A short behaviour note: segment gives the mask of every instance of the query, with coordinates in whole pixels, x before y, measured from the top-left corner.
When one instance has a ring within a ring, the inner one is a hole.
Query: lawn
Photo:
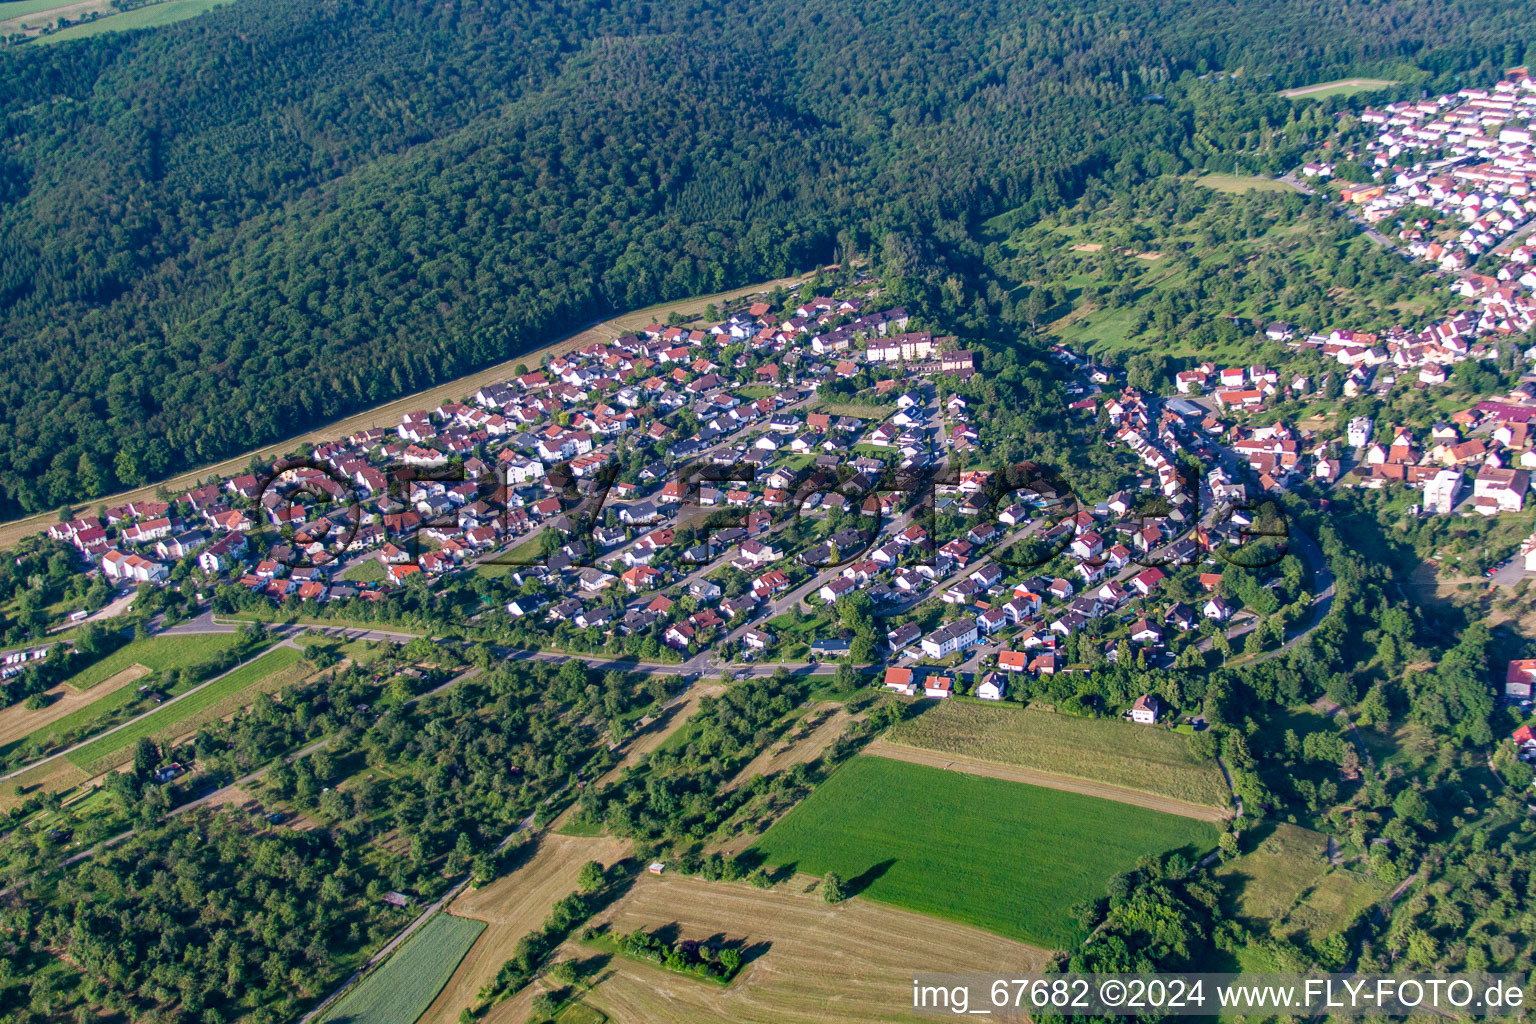
[[[159,3],[73,26],[55,33],[38,37],[38,43],[54,43],[90,37],[106,33],[160,27],[203,14],[219,6],[228,0],[168,0]]]
[[[208,660],[221,651],[232,646],[236,639],[235,634],[189,634],[151,637],[133,641],[66,680],[67,684],[78,690],[85,690],[136,664],[141,665],[156,673],[188,667]]]
[[[1135,725],[1116,719],[1087,719],[1035,709],[985,705],[946,700],[893,728],[886,738],[893,742],[1106,783],[1201,805],[1224,807],[1228,802],[1228,792],[1214,761],[1195,757],[1187,737],[1169,730]]]
[[[344,569],[340,575],[343,580],[354,582],[380,582],[384,580],[387,574],[383,564],[376,559],[370,558],[361,561]]]
[[[439,913],[424,924],[379,967],[332,1007],[322,1021],[329,1024],[413,1024],[431,1004],[486,926],[484,922]]]
[[[164,739],[228,712],[244,702],[244,691],[259,683],[267,690],[296,681],[311,671],[307,663],[301,663],[301,651],[282,646],[268,652],[180,699],[132,721],[126,726],[79,747],[66,755],[70,762],[87,770],[103,770],[122,760],[121,753],[145,736],[157,736]]]
[[[1081,900],[1102,896],[1109,878],[1134,866],[1141,857],[1184,846],[1201,853],[1213,845],[1219,832],[1211,824],[1095,798],[863,755],[849,761],[764,835],[753,849],[766,863],[816,875],[838,872],[851,894],[970,925],[1044,947],[1069,948],[1084,937],[1070,908]]]

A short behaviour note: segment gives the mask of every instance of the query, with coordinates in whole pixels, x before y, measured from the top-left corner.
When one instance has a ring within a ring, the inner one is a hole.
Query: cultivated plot
[[[483,922],[439,912],[419,928],[377,969],[334,1005],[322,1020],[329,1024],[413,1024],[437,995],[485,927]]]

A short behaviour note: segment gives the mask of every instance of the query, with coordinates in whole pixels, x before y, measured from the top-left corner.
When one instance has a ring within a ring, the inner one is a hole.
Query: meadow
[[[324,1024],[413,1024],[431,1004],[486,926],[484,922],[438,913],[424,924],[380,966],[333,1006],[323,1019]]]
[[[1196,758],[1185,735],[1167,730],[1133,725],[1116,719],[1088,719],[1031,708],[992,707],[967,702],[945,701],[894,727],[886,737],[892,742],[1111,784],[1197,804],[1221,807],[1228,803],[1227,789],[1213,760]]]
[[[1290,186],[1278,180],[1261,176],[1252,176],[1217,173],[1207,173],[1191,179],[1195,183],[1221,192],[1234,193],[1253,191],[1285,192],[1290,190]]]
[[[1234,860],[1222,864],[1215,873],[1225,884],[1237,916],[1247,919],[1256,926],[1282,918],[1296,902],[1299,896],[1318,882],[1328,869],[1326,837],[1322,834],[1285,823],[1277,823],[1255,848]]]
[[[70,762],[89,771],[102,771],[123,760],[123,752],[143,737],[156,736],[163,740],[227,713],[246,702],[246,691],[260,683],[263,690],[271,690],[298,680],[311,671],[308,663],[301,663],[302,652],[282,646],[268,652],[180,699],[132,721],[126,726],[70,751],[66,756]]]
[[[51,33],[36,36],[36,45],[44,45],[86,38],[106,33],[160,27],[205,13],[229,0],[164,0],[120,13],[109,7],[94,9],[99,16]],[[91,9],[71,7],[65,14],[73,18],[89,13]]]
[[[1070,908],[1080,901],[1101,896],[1110,877],[1134,866],[1141,857],[1180,847],[1203,853],[1219,835],[1215,825],[1101,799],[862,755],[849,761],[763,836],[747,854],[775,867],[819,875],[839,873],[851,894],[970,925],[1036,945],[1066,949],[1085,937]]]

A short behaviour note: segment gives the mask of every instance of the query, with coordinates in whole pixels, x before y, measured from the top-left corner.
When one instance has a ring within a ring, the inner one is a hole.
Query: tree
[[[584,893],[592,893],[601,888],[605,880],[604,870],[601,864],[595,861],[588,861],[582,865],[578,875],[578,888]]]
[[[828,904],[838,904],[847,898],[844,883],[838,874],[830,872],[824,876],[820,886],[820,891],[823,898]]]
[[[160,765],[161,753],[158,747],[150,737],[141,737],[136,744],[134,760],[134,774],[141,780],[147,780],[152,777],[153,772]]]

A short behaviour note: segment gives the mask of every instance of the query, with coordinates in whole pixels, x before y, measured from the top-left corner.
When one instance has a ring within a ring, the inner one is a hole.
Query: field
[[[1280,822],[1253,850],[1219,867],[1216,873],[1228,886],[1235,899],[1237,914],[1260,927],[1285,915],[1303,892],[1315,884],[1328,870],[1326,837],[1322,834]]]
[[[853,894],[987,929],[1032,944],[1067,948],[1084,936],[1069,910],[1076,902],[1101,895],[1108,879],[1146,855],[1186,846],[1202,851],[1214,843],[1218,831],[1211,824],[1086,796],[862,755],[847,763],[762,837],[752,850],[769,864],[817,875],[838,872]]]
[[[1280,822],[1253,850],[1217,868],[1216,875],[1226,884],[1232,910],[1253,928],[1289,938],[1303,938],[1315,944],[1350,925],[1360,913],[1384,897],[1390,887],[1348,867],[1329,865],[1326,835]]]
[[[1282,192],[1289,191],[1290,187],[1283,182],[1270,178],[1258,176],[1243,176],[1230,174],[1208,173],[1192,179],[1195,183],[1221,192],[1238,193],[1256,190],[1263,191]]]
[[[1313,943],[1318,943],[1349,926],[1363,912],[1388,895],[1391,887],[1363,873],[1347,868],[1335,868],[1308,890],[1285,919],[1274,926],[1275,932],[1289,936],[1303,932]]]
[[[1138,726],[1115,719],[1086,719],[1029,708],[990,707],[966,702],[946,701],[895,727],[886,737],[893,742],[1100,782],[1205,806],[1226,807],[1229,793],[1214,762],[1196,759],[1185,736],[1166,730]]]
[[[17,0],[0,4],[0,35],[29,35],[51,25],[60,17],[76,20],[94,13],[110,14],[114,11],[105,0]]]
[[[73,26],[51,34],[38,37],[37,44],[49,44],[87,38],[105,33],[159,27],[200,15],[229,0],[165,0],[158,3]]]
[[[207,660],[233,644],[236,638],[231,634],[186,634],[151,637],[133,641],[66,680],[66,684],[78,690],[89,689],[133,665],[141,665],[156,673],[173,669],[186,668]]]
[[[1376,90],[1399,84],[1394,80],[1362,78],[1351,78],[1338,80],[1282,91],[1280,96],[1291,99],[1317,99],[1335,95],[1352,95],[1356,93]]]
[[[91,776],[61,757],[22,772],[6,783],[0,785],[0,812],[6,812],[39,793],[48,794],[65,793],[88,781]]]
[[[0,752],[8,751],[16,743],[53,724],[79,713],[104,697],[117,691],[148,674],[149,670],[142,665],[134,665],[113,675],[91,691],[77,691],[65,684],[61,684],[46,691],[51,701],[46,707],[36,710],[28,710],[21,702],[0,710]]]
[[[71,763],[86,770],[97,771],[110,767],[120,754],[144,736],[157,736],[163,740],[234,710],[245,702],[245,692],[258,683],[267,691],[295,681],[311,671],[307,663],[301,663],[302,652],[289,647],[280,647],[272,650],[181,698],[135,720],[126,726],[70,751],[66,756]]]
[[[675,312],[685,316],[700,316],[708,305],[728,302],[781,286],[794,287],[812,275],[807,274],[769,281],[724,292],[657,305],[621,314],[539,349],[533,350],[485,369],[403,397],[289,439],[129,491],[98,498],[93,504],[117,505],[136,500],[153,500],[161,488],[176,492],[215,478],[244,473],[252,458],[265,459],[295,451],[304,443],[316,444],[374,427],[396,427],[404,413],[462,398],[487,384],[506,381],[518,365],[537,367],[545,353],[557,355],[598,342],[607,342]],[[0,525],[0,549],[13,547],[20,538],[43,531],[58,519],[56,513],[47,511]]]
[[[802,876],[763,892],[742,884],[715,883],[669,873],[660,877],[643,875],[623,898],[594,919],[619,931],[668,929],[681,938],[702,939],[714,936],[743,945],[745,966],[728,988],[616,956],[603,968],[596,986],[581,999],[618,1023],[673,1024],[730,1021],[734,1024],[882,1024],[911,1020],[910,972],[930,968],[937,962],[1011,972],[1041,970],[1045,960],[1044,951],[978,930],[861,899],[830,907],[809,889],[813,881]],[[524,1024],[535,987],[496,1007],[482,1019],[485,1024]],[[558,958],[590,959],[592,952],[575,940],[563,946]]]
[[[322,1020],[335,1024],[413,1024],[436,996],[485,927],[483,922],[439,913],[424,924],[377,969],[336,1004]]]
[[[485,931],[469,951],[422,1017],[419,1024],[455,1024],[462,1010],[472,1004],[480,987],[494,976],[521,938],[542,925],[555,902],[576,889],[580,865],[591,859],[610,866],[628,854],[630,847],[628,840],[579,838],[545,834],[537,838],[538,847],[526,863],[483,888],[467,890],[447,908],[455,915],[484,922]],[[519,1024],[527,1017],[526,1004],[522,1015],[516,1018]]]

